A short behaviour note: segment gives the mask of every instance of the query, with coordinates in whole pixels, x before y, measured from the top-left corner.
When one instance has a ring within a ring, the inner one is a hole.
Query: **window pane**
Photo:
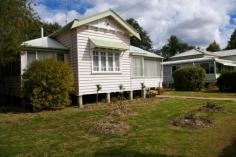
[[[144,62],[144,71],[145,77],[155,77],[160,76],[160,66],[161,66],[159,62],[155,60],[149,60],[145,59]]]
[[[143,67],[142,62],[142,58],[140,57],[133,57],[132,60],[132,76],[142,76],[143,75],[142,72],[143,71],[142,68]]]
[[[30,51],[28,51],[27,54],[27,66],[29,66],[32,62],[36,60],[36,52]]]
[[[37,52],[38,59],[41,60],[51,58],[55,58],[55,56],[53,52],[44,52],[40,51],[42,52]]]
[[[64,61],[64,54],[62,53],[57,53],[57,60],[60,61]]]
[[[99,71],[99,62],[98,59],[99,61],[98,52],[97,51],[93,51],[93,70],[95,71]]]
[[[208,74],[210,73],[209,64],[210,63],[202,63],[199,65],[203,68],[205,68],[203,69],[207,72],[205,73]]]
[[[209,63],[209,71],[212,75],[214,72],[214,64],[213,63]]]
[[[216,73],[219,73],[217,74],[222,73],[223,69],[223,64],[217,63],[216,64]]]
[[[115,71],[120,71],[120,67],[119,58],[119,53],[115,53]]]
[[[101,69],[102,71],[106,71],[106,53],[105,52],[101,52]]]
[[[114,53],[110,52],[108,54],[108,71],[113,71],[113,54]]]

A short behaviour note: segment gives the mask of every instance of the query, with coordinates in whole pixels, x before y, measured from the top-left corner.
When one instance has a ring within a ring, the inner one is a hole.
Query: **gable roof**
[[[129,51],[130,51],[132,55],[142,56],[156,58],[163,58],[163,57],[156,54],[142,49],[137,47],[133,46],[130,45],[130,47]]]
[[[236,49],[231,49],[233,50],[226,50],[214,52],[214,54],[221,56],[221,57],[228,56],[236,55]]]
[[[26,41],[21,44],[23,46],[29,47],[42,48],[57,49],[68,50],[67,48],[62,45],[62,44],[55,40],[48,37],[41,37],[43,38],[39,38],[31,40]]]
[[[169,58],[187,57],[185,56],[203,55],[201,54],[205,55],[214,56],[219,56],[217,54],[203,50],[197,49],[193,49],[186,51],[182,53],[177,54]]]
[[[139,39],[140,39],[140,36],[138,32],[130,25],[124,20],[116,13],[113,10],[109,9],[109,10],[92,15],[83,17],[80,19],[76,19],[72,21],[60,29],[56,32],[50,35],[50,37],[54,37],[61,33],[66,31],[80,26],[85,25],[89,23],[109,16],[116,20],[119,24],[125,28],[128,32]]]

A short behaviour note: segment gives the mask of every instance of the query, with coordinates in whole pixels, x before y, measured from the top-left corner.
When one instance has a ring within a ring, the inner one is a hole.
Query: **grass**
[[[233,112],[223,113],[204,114],[214,120],[214,126],[210,128],[196,129],[179,128],[172,126],[171,122],[175,117],[185,113],[197,110],[201,105],[205,105],[206,102],[202,100],[192,100],[154,99],[155,100],[135,101],[128,106],[137,113],[123,120],[132,125],[132,129],[127,135],[119,136],[100,135],[93,132],[93,126],[106,115],[106,107],[101,107],[90,109],[67,108],[60,111],[48,111],[37,113],[0,113],[0,156],[7,157],[14,156],[23,157],[66,156],[71,157],[75,156],[108,157],[172,157],[231,157],[235,156],[236,136],[236,104],[230,101],[221,101],[215,102],[221,104],[227,109]]]
[[[166,89],[164,93],[164,95],[169,95],[182,96],[199,97],[211,97],[215,98],[213,97],[220,98],[236,98],[236,93],[219,92],[219,90],[215,89],[207,90],[205,89],[201,91],[191,92],[193,91],[177,91],[170,89]]]

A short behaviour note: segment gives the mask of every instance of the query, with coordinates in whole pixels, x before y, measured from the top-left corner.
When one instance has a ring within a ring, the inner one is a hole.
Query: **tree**
[[[152,50],[152,42],[146,31],[141,27],[135,19],[131,18],[130,18],[125,21],[137,30],[136,31],[140,34],[140,36],[141,40],[140,40],[135,37],[131,37],[130,44],[137,47],[141,48],[145,50],[150,51]]]
[[[0,10],[0,60],[0,64],[5,64],[12,61],[16,58],[20,51],[22,47],[21,48],[21,43],[24,41],[41,37],[40,28],[43,24],[45,28],[45,35],[48,35],[53,32],[60,27],[57,23],[49,24],[51,23],[45,23],[41,22],[39,16],[32,10],[30,0],[3,0],[5,1],[1,1]]]
[[[53,33],[61,28],[61,27],[58,23],[54,22],[56,23],[51,23],[43,22],[42,25],[44,29],[44,35],[47,36]]]
[[[228,42],[226,49],[229,49],[227,50],[232,49],[236,49],[236,29],[235,29],[231,36],[229,41]]]
[[[208,51],[213,52],[220,51],[220,47],[218,43],[215,41],[214,41],[210,44],[209,45],[206,49]]]
[[[176,36],[172,35],[169,39],[167,44],[163,46],[161,50],[161,54],[166,58],[170,58],[169,57],[174,55],[178,53],[182,53],[183,52],[194,48],[194,46],[188,45],[189,44],[183,42],[179,40]]]
[[[27,40],[27,36],[26,32],[31,28],[32,20],[36,19],[37,18],[35,15],[28,2],[28,0],[3,0],[5,1],[1,1],[0,10],[0,60],[0,64],[4,64],[8,62],[13,60],[17,56],[19,51],[20,45],[26,38]]]

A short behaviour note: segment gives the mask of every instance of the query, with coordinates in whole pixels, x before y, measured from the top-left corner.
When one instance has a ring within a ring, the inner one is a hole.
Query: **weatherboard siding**
[[[107,40],[117,42],[122,42],[130,46],[130,36],[122,32],[124,30],[120,27],[110,19],[105,18],[104,20],[100,20],[92,23],[87,26],[79,27],[77,30],[77,48],[78,54],[79,88],[78,86],[79,91],[79,95],[95,94],[97,92],[96,85],[101,85],[102,89],[98,93],[104,93],[119,92],[119,85],[122,84],[125,91],[136,90],[141,90],[141,83],[145,83],[146,87],[160,87],[160,78],[154,78],[144,79],[146,78],[138,79],[131,79],[131,58],[129,50],[121,52],[120,63],[121,72],[117,74],[112,73],[104,74],[96,74],[92,73],[92,59],[90,47],[89,38],[94,38],[103,40]],[[108,28],[105,27],[106,23],[103,22],[109,22]]]
[[[70,50],[66,60],[72,67],[74,79],[74,83],[76,88],[75,94],[78,94],[79,89],[78,88],[78,76],[79,78],[78,69],[78,60],[77,43],[77,33],[76,29],[74,29],[69,32],[67,32],[63,33],[58,36],[57,36],[56,40],[63,44],[64,46]]]
[[[119,91],[119,85],[121,84],[124,86],[125,90],[130,90],[130,60],[129,53],[128,51],[124,51],[121,53],[120,62],[121,73],[116,74],[112,73],[108,74],[92,74],[92,56],[90,56],[90,47],[89,38],[95,38],[104,40],[108,40],[117,42],[121,42],[125,43],[129,46],[129,36],[119,33],[115,33],[111,31],[103,30],[99,30],[91,28],[85,27],[80,27],[77,31],[77,39],[78,57],[79,67],[78,65],[79,71],[79,95],[94,94],[96,93],[96,85],[99,84],[101,85],[102,89],[99,93],[106,93],[115,92]]]

